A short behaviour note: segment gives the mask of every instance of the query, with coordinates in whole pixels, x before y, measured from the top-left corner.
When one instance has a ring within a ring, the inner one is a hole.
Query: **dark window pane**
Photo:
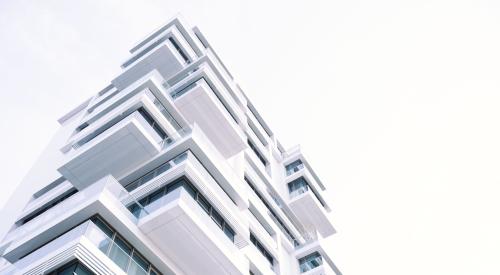
[[[64,267],[60,270],[56,273],[58,274],[65,275],[73,275],[73,273],[76,267],[76,263],[73,263],[68,266]]]
[[[183,181],[183,187],[194,199],[196,196],[197,191],[187,182],[183,180],[182,183]]]
[[[209,214],[210,212],[211,207],[209,203],[202,195],[198,194],[197,200],[199,204],[203,209],[203,210]]]
[[[167,186],[167,193],[169,193],[178,188],[183,186],[184,185],[184,181],[180,180],[178,181],[177,181]]]
[[[150,180],[154,178],[155,175],[154,170],[153,170],[142,177],[142,182],[145,183]]]
[[[78,264],[74,272],[75,274],[76,275],[92,275],[93,273],[91,271],[81,264]]]
[[[228,223],[225,223],[224,228],[224,232],[229,239],[233,242],[234,242],[234,240],[235,232],[226,224]]]
[[[212,218],[219,227],[222,228],[224,221],[221,215],[216,211],[212,208]]]
[[[101,219],[97,218],[93,218],[92,221],[95,225],[109,237],[112,238],[113,236],[113,230],[106,225]]]
[[[171,167],[170,163],[166,162],[168,163],[165,163],[159,167],[158,166],[158,171],[157,173],[158,175],[170,169]]]

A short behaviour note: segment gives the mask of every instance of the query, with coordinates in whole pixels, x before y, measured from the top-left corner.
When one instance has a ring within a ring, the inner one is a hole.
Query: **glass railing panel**
[[[180,164],[187,159],[187,151],[186,151],[166,162],[157,167],[130,183],[125,186],[125,189],[130,192],[143,185],[154,179],[158,176],[164,173],[169,170],[173,167]]]
[[[112,232],[111,236],[103,231],[112,230],[98,218],[94,218],[90,221],[85,236],[110,259],[125,272],[129,274],[145,275],[152,274],[159,274],[152,265],[137,253],[135,249],[121,238],[116,232]]]
[[[180,178],[167,185],[162,187],[151,194],[144,197],[139,200],[133,199],[134,203],[133,203],[127,207],[134,216],[139,219],[155,211],[170,202],[167,195],[178,188],[183,188],[198,204],[204,211],[208,215],[212,218],[213,221],[233,243],[234,241],[235,232],[227,223],[223,218],[213,207],[207,199],[189,182],[184,178]]]

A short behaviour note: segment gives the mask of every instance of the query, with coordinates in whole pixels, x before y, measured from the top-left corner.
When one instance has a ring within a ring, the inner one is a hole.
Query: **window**
[[[302,177],[299,178],[293,181],[288,184],[289,191],[292,198],[304,193],[310,190],[323,207],[325,207],[324,203],[323,202],[320,198],[319,196],[314,189],[310,188],[310,186],[308,182]]]
[[[247,142],[249,146],[259,159],[265,167],[266,165],[267,167],[267,161],[261,154],[253,143],[248,139],[247,138]]]
[[[140,107],[137,111],[141,114],[148,123],[162,139],[166,139],[168,137],[167,135],[159,125],[147,111],[142,107]]]
[[[250,239],[251,241],[254,245],[269,262],[272,268],[274,264],[274,259],[271,254],[267,251],[257,238],[256,238],[252,232],[250,232]]]
[[[38,210],[29,215],[18,222],[19,225],[23,225],[34,219],[50,209],[62,202],[73,195],[74,194],[78,192],[78,190],[73,188],[67,192],[62,196],[50,202]]]
[[[76,132],[80,132],[81,131],[90,125],[88,124],[90,123],[86,122],[82,124],[76,128]]]
[[[300,259],[299,258],[299,263],[300,271],[303,273],[313,269],[321,265],[322,265],[323,259],[322,261],[322,257],[318,252],[314,252],[314,253],[308,255]]]
[[[268,210],[270,215],[273,220],[278,226],[282,232],[287,238],[294,246],[298,246],[299,244],[297,240],[292,235],[289,230],[284,223],[279,217],[272,209],[270,206],[258,191],[255,186],[251,183],[249,179],[245,176],[244,179],[257,196]]]
[[[187,65],[188,63],[189,65],[190,61],[188,57],[180,47],[173,37],[169,37],[168,39],[172,44],[181,56]]]
[[[285,170],[286,168],[286,175],[288,176],[293,174],[297,172],[303,168],[304,166],[301,160],[299,159],[295,161],[287,165],[286,164]]]
[[[92,272],[81,263],[77,261],[73,261],[47,274],[50,275],[93,275],[96,274]]]
[[[253,106],[253,105],[248,104],[247,107],[260,125],[264,130],[269,137],[273,136],[272,135],[267,127],[265,127],[263,122],[261,121],[260,116],[257,116],[257,112]]]

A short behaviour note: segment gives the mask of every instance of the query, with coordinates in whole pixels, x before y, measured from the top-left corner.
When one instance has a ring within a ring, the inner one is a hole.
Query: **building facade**
[[[325,187],[298,146],[285,150],[199,30],[188,26],[179,18],[175,18],[148,36],[130,50],[131,55],[122,66],[123,71],[104,89],[58,120],[61,127],[21,184],[22,192],[9,202],[13,210],[11,225],[0,243],[0,274],[248,274],[321,275],[340,274],[329,255],[323,239],[335,234]]]

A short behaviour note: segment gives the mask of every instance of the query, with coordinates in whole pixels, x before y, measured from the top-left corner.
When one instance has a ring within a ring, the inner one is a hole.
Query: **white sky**
[[[351,1],[210,1],[95,1],[1,1],[0,6],[0,117],[1,144],[0,164],[3,168],[0,197],[0,207],[23,177],[58,127],[56,119],[105,86],[119,71],[119,64],[127,58],[127,50],[137,41],[180,11],[191,24],[199,26],[268,123],[286,146],[301,143],[320,176],[330,189],[337,233],[333,238],[331,248],[334,260],[345,274],[421,275],[500,274],[500,92],[500,2],[479,0]]]

